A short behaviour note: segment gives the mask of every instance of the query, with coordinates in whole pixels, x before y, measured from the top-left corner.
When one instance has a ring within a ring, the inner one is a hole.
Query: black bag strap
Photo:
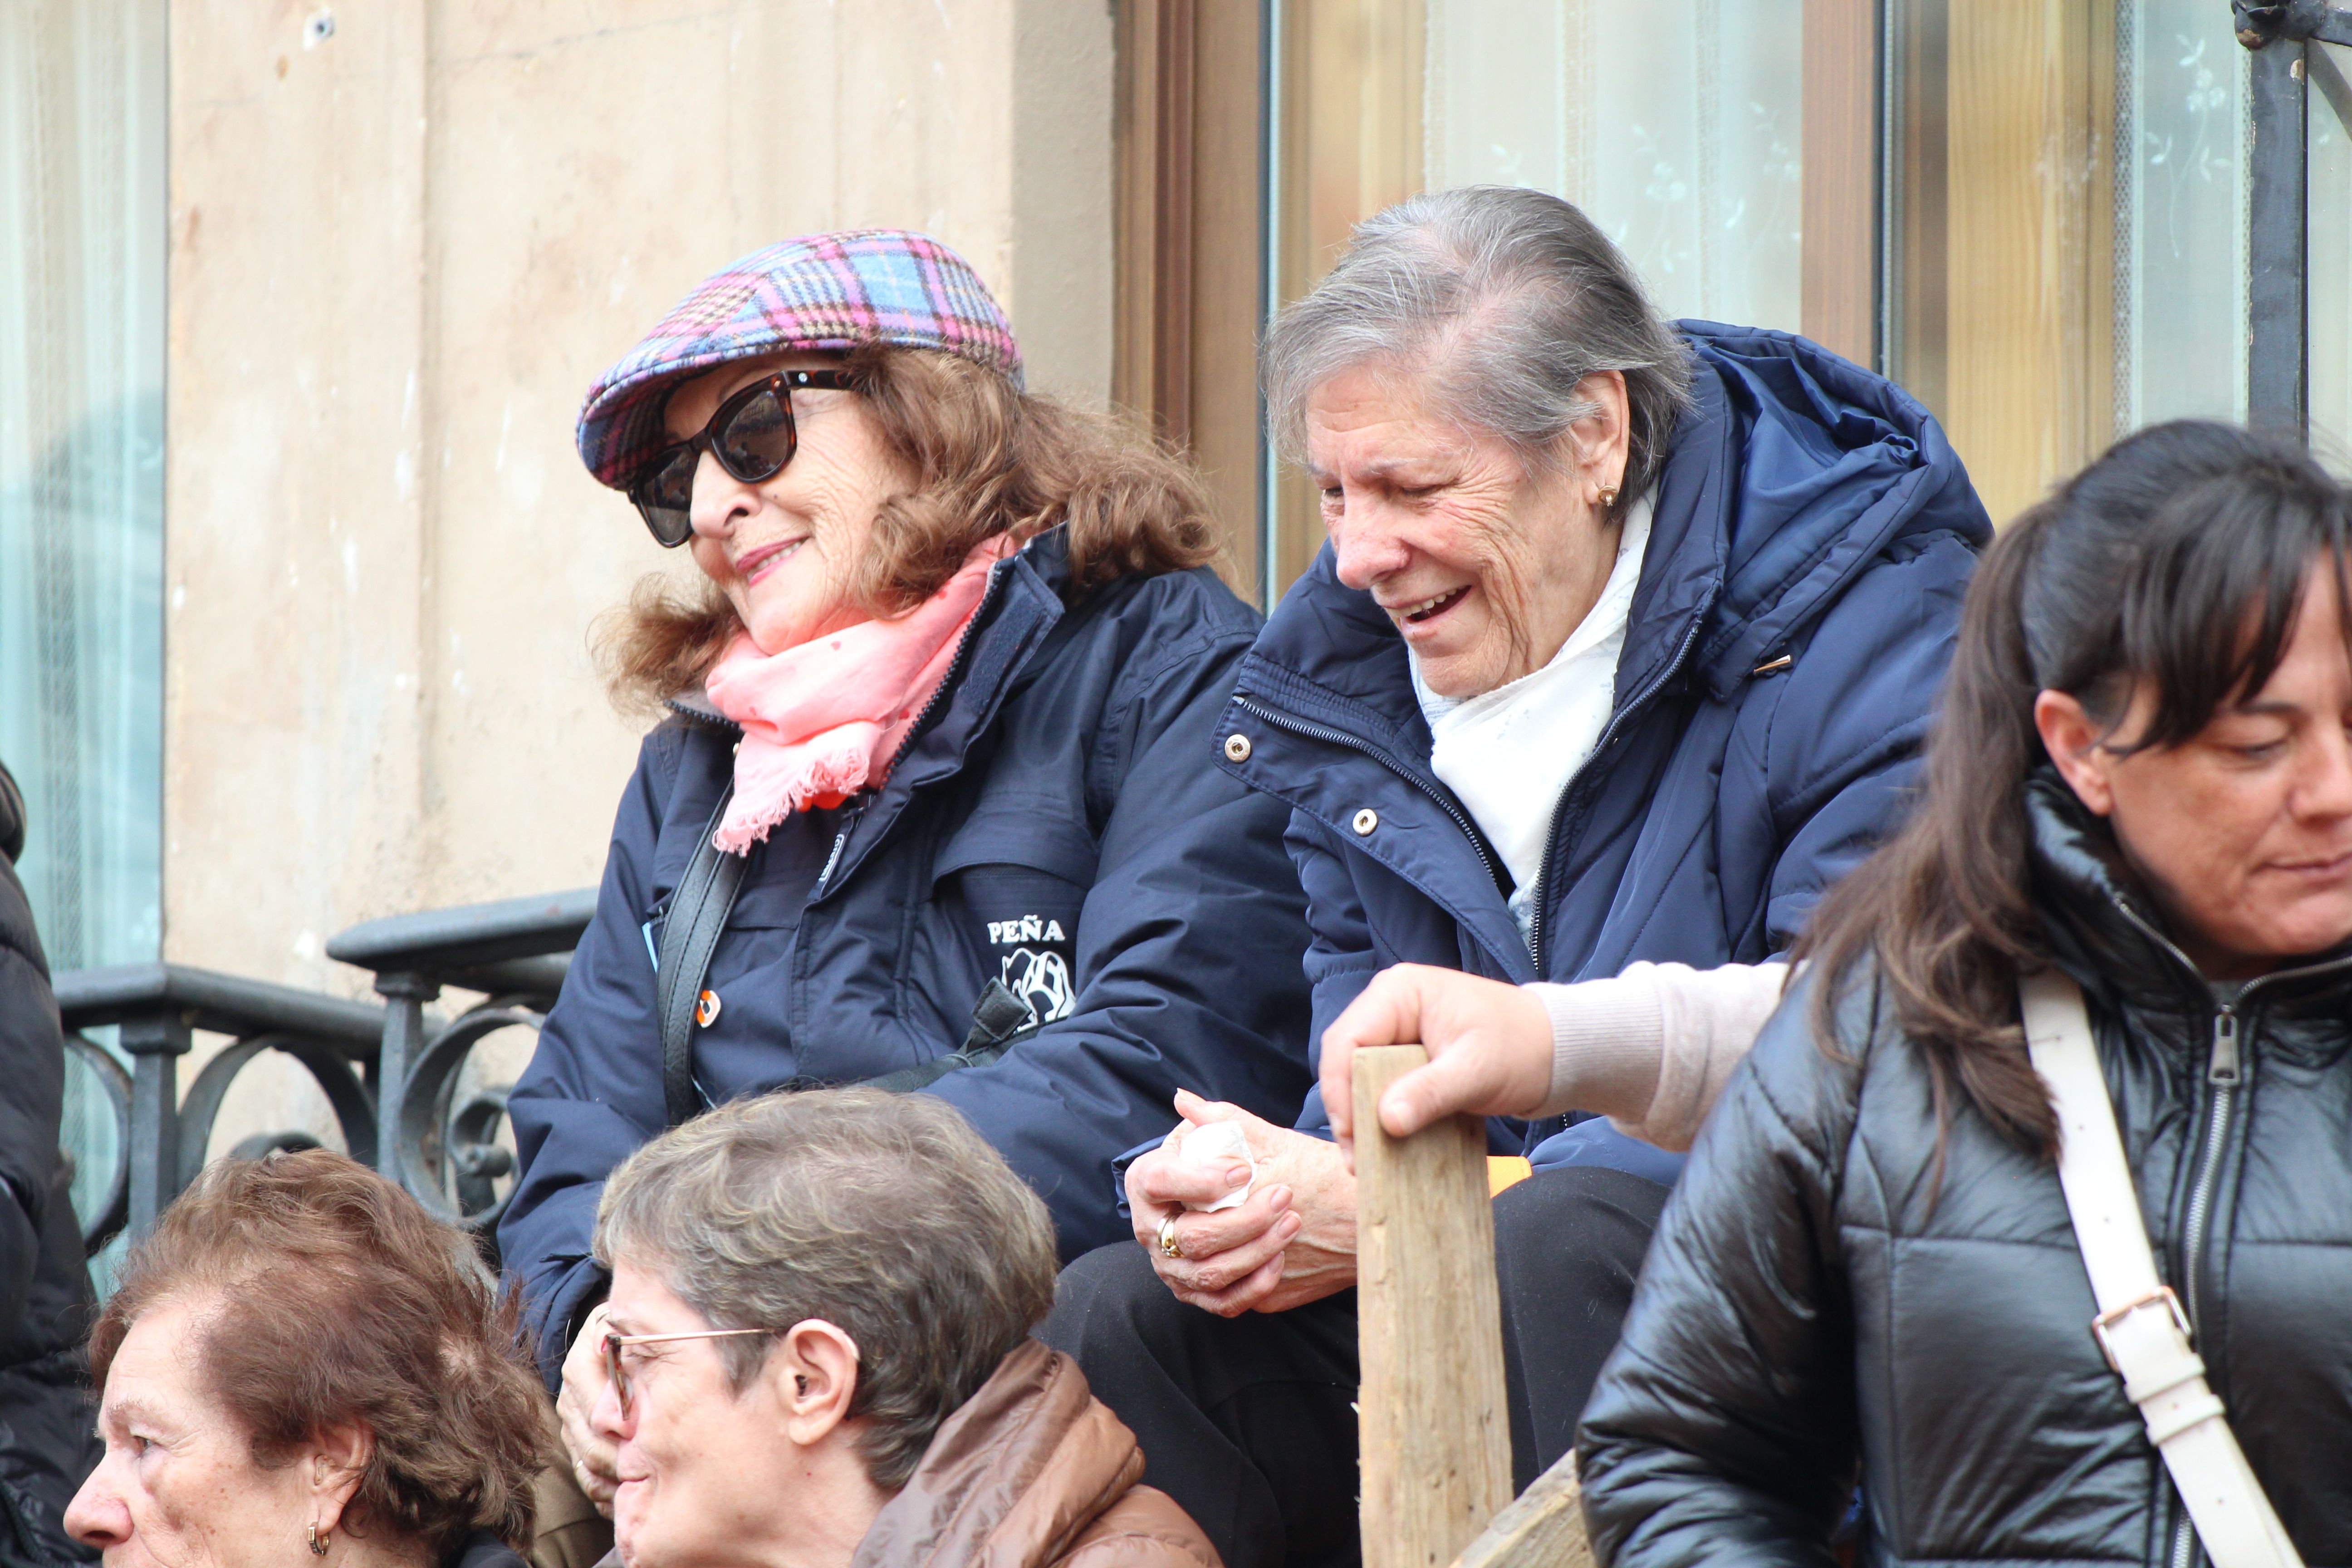
[[[669,905],[656,961],[656,1016],[660,1025],[666,1124],[673,1128],[698,1113],[702,1100],[693,1077],[692,1047],[697,1008],[711,958],[737,896],[750,857],[719,852],[711,842],[731,799],[732,784],[722,793]],[[917,1090],[960,1068],[991,1064],[1036,1029],[1029,1006],[998,980],[991,980],[977,1001],[965,1041],[958,1050],[920,1065],[863,1080],[863,1085],[898,1094]]]
[[[971,1026],[963,1045],[957,1050],[920,1065],[863,1080],[861,1086],[903,1094],[919,1089],[960,1068],[987,1065],[1000,1058],[1013,1044],[1035,1032],[1029,1005],[1014,995],[1000,980],[991,980],[975,1005]]]
[[[732,797],[731,783],[722,793],[670,902],[656,962],[656,1015],[661,1030],[666,1125],[674,1127],[696,1115],[701,1107],[693,1074],[692,1040],[697,1007],[711,957],[737,896],[749,858],[718,851],[712,841]]]

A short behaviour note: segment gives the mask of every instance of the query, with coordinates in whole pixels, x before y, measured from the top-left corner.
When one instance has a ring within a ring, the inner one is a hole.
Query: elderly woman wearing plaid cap
[[[591,1432],[605,1281],[589,1245],[604,1178],[639,1144],[709,1105],[776,1089],[868,1081],[952,1102],[1047,1203],[1065,1258],[1124,1237],[1111,1163],[1163,1131],[1180,1086],[1287,1119],[1308,1088],[1303,900],[1282,843],[1287,809],[1219,771],[1217,720],[1258,619],[1210,569],[1215,538],[1195,480],[1147,443],[1023,390],[1018,347],[994,302],[961,258],[919,234],[869,230],[787,241],[746,258],[705,281],[589,393],[577,443],[593,473],[630,498],[661,546],[687,546],[706,580],[689,598],[643,588],[603,637],[617,692],[667,705],[623,795],[595,916],[510,1107],[522,1167],[499,1239],[529,1307],[580,1481],[601,1504],[612,1496],[611,1448]]]

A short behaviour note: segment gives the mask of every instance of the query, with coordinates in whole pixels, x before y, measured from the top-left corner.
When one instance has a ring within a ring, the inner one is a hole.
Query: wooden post
[[[1504,1364],[1483,1126],[1475,1118],[1459,1117],[1398,1142],[1381,1131],[1376,1103],[1388,1084],[1427,1060],[1422,1047],[1361,1048],[1353,1055],[1359,1248],[1360,1519],[1364,1568],[1446,1568],[1513,1498]]]
[[[1575,1455],[1571,1450],[1508,1506],[1502,1510],[1454,1563],[1452,1568],[1595,1568],[1595,1561],[1583,1523]]]

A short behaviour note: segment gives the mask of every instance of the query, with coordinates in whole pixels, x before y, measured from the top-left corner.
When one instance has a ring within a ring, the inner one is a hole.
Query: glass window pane
[[[1491,182],[1542,188],[1577,203],[1625,250],[1667,314],[1799,330],[1801,298],[1801,0],[1651,0],[1630,26],[1622,10],[1585,0],[1428,0],[1424,104],[1424,177],[1430,189]]]
[[[165,246],[163,0],[33,0],[0,7],[0,752],[26,795],[30,837],[21,868],[54,969],[155,959],[160,942],[163,414]]]
[[[2246,406],[2248,55],[2235,40],[2229,8],[2202,0],[2120,0],[2116,19],[2115,236],[2115,383],[2117,431],[2182,416],[2243,418]]]
[[[2313,440],[2321,456],[2341,468],[2352,470],[2352,49],[2315,44],[2308,62],[2312,90],[2308,104],[2309,410]]]

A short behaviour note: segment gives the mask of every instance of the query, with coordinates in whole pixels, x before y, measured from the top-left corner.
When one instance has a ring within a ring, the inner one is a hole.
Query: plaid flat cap
[[[969,263],[940,242],[908,230],[868,229],[800,237],[745,256],[706,279],[591,388],[579,418],[576,447],[590,471],[605,486],[625,489],[645,462],[669,442],[662,423],[664,395],[675,382],[722,363],[784,349],[838,351],[872,343],[930,349],[963,357],[1021,383],[1020,353],[1007,321]]]

